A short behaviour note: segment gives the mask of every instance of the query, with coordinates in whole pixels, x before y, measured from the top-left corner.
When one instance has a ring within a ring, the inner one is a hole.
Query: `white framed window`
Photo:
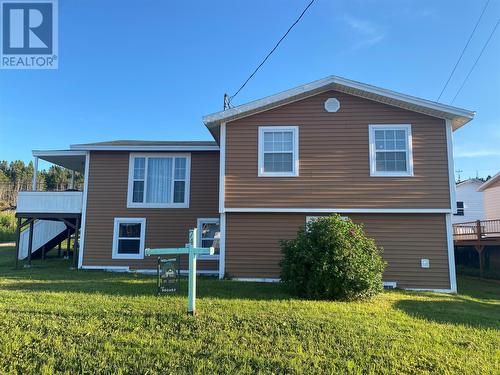
[[[198,236],[198,246],[208,248],[213,246],[215,247],[215,251],[214,255],[199,255],[197,259],[206,260],[219,260],[219,250],[218,246],[214,246],[214,242],[220,240],[220,229],[219,218],[200,218],[197,220]]]
[[[258,177],[286,177],[299,175],[299,133],[298,126],[259,126],[258,143]]]
[[[127,208],[189,208],[190,177],[190,154],[141,153],[131,153],[129,163],[128,191],[127,204]]]
[[[395,124],[393,125],[369,125],[369,143],[370,165],[370,176],[413,176],[413,167],[412,144],[411,125],[407,124]]]
[[[144,259],[145,232],[146,220],[145,218],[114,218],[114,225],[113,241],[112,254],[112,259]]]

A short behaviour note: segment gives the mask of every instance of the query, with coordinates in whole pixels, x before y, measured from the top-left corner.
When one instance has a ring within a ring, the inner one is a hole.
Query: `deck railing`
[[[491,220],[480,220],[469,222],[459,223],[453,224],[453,235],[455,240],[478,240],[478,241],[495,237],[500,237],[500,219],[495,219]]]

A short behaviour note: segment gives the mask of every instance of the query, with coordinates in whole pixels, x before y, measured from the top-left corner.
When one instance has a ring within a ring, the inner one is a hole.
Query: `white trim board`
[[[34,157],[55,156],[85,156],[87,155],[87,151],[64,150],[32,150],[32,154]]]
[[[255,278],[247,277],[243,277],[241,278],[234,278],[230,279],[233,281],[244,282],[259,282],[272,283],[276,283],[280,282],[280,279],[278,278]]]
[[[154,145],[146,146],[131,146],[91,145],[70,145],[71,150],[96,151],[118,151],[151,152],[170,151],[177,152],[182,151],[186,152],[191,151],[219,151],[219,146],[152,146]]]
[[[219,279],[223,279],[224,278],[225,270],[225,255],[226,223],[226,217],[225,213],[221,213],[220,216],[220,238],[219,259]]]
[[[130,272],[130,268],[127,266],[114,266],[94,265],[83,265],[80,269],[87,270],[100,270],[112,272]]]
[[[220,145],[219,164],[220,162],[219,169],[219,213],[224,213],[225,197],[225,167],[226,145],[226,124],[222,122],[220,132]]]
[[[453,234],[453,230],[451,214],[446,214],[446,221],[447,239],[447,243],[448,263],[449,269],[450,291],[452,293],[457,293],[457,288],[456,273],[455,264]]]
[[[451,213],[451,209],[447,208],[386,208],[382,209],[374,208],[235,208],[229,207],[231,208],[225,208],[225,212],[246,212],[263,213],[267,212],[272,213],[272,212],[279,213],[441,213],[446,214]]]
[[[252,115],[259,111],[271,109],[303,98],[308,95],[315,95],[321,92],[332,90],[336,90],[350,94],[417,112],[424,113],[435,117],[452,119],[455,130],[470,121],[474,117],[475,112],[423,99],[386,89],[370,85],[336,76],[331,76],[309,83],[266,97],[223,111],[204,116],[203,121],[208,128],[213,127],[218,125],[222,122],[233,121],[237,119]]]
[[[450,120],[445,120],[446,132],[447,149],[448,169],[449,186],[450,196],[450,206],[453,214],[457,212],[456,195],[456,187],[454,171],[453,146],[453,142],[452,125]]]
[[[88,189],[89,181],[90,159],[90,153],[86,152],[85,168],[84,177],[84,183],[82,205],[81,223],[80,234],[79,255],[78,264],[78,268],[82,268],[83,262],[83,257],[85,246],[85,242],[87,211]]]

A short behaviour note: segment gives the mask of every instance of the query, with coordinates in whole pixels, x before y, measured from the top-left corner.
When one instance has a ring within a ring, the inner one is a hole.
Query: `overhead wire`
[[[447,80],[438,97],[436,101],[439,102],[439,101],[450,81],[456,70],[456,69],[460,62],[467,48],[468,47],[473,36],[489,4],[490,0],[488,0],[483,8],[483,9],[465,45],[461,52],[461,53],[452,70]]]
[[[279,40],[258,66],[256,68],[233,95],[228,98],[227,105],[229,106],[231,102],[254,76],[258,71],[275,51],[281,43],[291,31],[295,26],[302,18],[315,1],[316,0],[311,0],[301,13],[294,23],[290,26],[286,32]]]

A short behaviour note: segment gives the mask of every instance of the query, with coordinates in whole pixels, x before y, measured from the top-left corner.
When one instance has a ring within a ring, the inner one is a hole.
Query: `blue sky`
[[[307,4],[308,0],[180,2],[143,0],[133,1],[59,0],[59,69],[52,71],[28,70],[0,71],[0,160],[31,159],[31,149],[66,149],[68,144],[118,139],[172,140],[209,140],[210,135],[201,122],[202,115],[221,110],[224,91],[233,94]],[[436,100],[486,1],[368,0],[341,1],[318,0],[254,78],[232,103],[239,104],[333,74],[432,100]],[[500,30],[497,31],[454,105],[477,111],[476,119],[454,134],[455,167],[462,170],[461,177],[492,174],[500,169]],[[443,103],[450,102],[481,49],[500,14],[500,1],[492,0],[460,65],[442,98]]]

